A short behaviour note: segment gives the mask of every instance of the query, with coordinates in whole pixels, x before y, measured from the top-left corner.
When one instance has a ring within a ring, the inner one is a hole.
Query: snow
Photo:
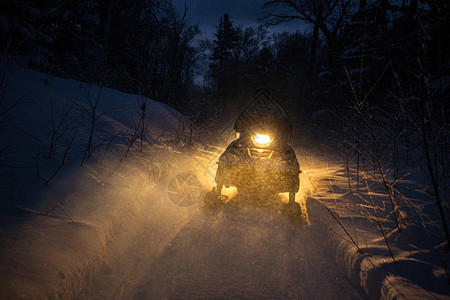
[[[8,69],[8,83],[1,107],[0,117],[10,117],[10,121],[0,124],[1,145],[9,145],[8,151],[0,153],[1,198],[0,249],[0,294],[10,298],[142,298],[154,296],[183,298],[208,297],[314,298],[449,299],[450,291],[441,256],[448,262],[450,258],[442,243],[433,196],[426,193],[426,182],[417,171],[403,178],[401,193],[410,201],[400,207],[402,233],[398,231],[392,218],[382,213],[390,204],[384,187],[370,176],[362,177],[359,192],[354,177],[350,176],[350,192],[346,166],[334,152],[294,136],[293,143],[302,170],[300,190],[296,198],[305,212],[302,225],[289,222],[276,208],[288,198],[283,194],[259,205],[243,204],[233,188],[225,189],[231,201],[217,212],[205,212],[201,207],[202,196],[213,187],[217,159],[231,139],[229,132],[219,133],[221,141],[209,144],[200,138],[190,145],[185,118],[173,108],[147,98],[44,74],[11,65]],[[199,181],[193,206],[178,206],[168,195],[169,183],[190,171]],[[86,118],[90,100],[99,95],[100,99],[96,114],[114,110],[101,116],[95,129],[93,155],[81,164],[89,136],[89,123]],[[138,138],[132,148],[128,147],[140,115],[139,106],[146,101],[149,130],[142,149]],[[383,230],[377,229],[374,210],[382,220]],[[50,152],[52,129],[58,139]],[[19,103],[7,114],[4,109],[20,99]],[[51,181],[46,183],[64,160],[64,165]],[[317,119],[328,115],[329,111],[318,111]],[[356,166],[350,161],[349,170],[354,172]],[[67,117],[63,117],[74,100]],[[421,213],[413,214],[417,206]]]
[[[8,68],[8,79],[2,109],[19,101],[12,111],[4,114],[10,119],[2,125],[2,145],[8,145],[8,152],[1,152],[1,159],[9,167],[1,169],[1,252],[2,260],[0,270],[2,279],[1,294],[13,298],[76,298],[83,294],[86,284],[97,273],[100,263],[104,260],[107,244],[121,227],[123,222],[130,219],[147,204],[144,197],[164,174],[163,162],[169,154],[173,143],[182,142],[184,119],[176,110],[150,99],[85,84],[19,68],[13,65]],[[95,141],[106,141],[117,134],[117,143],[107,150],[98,147],[91,158],[80,166],[88,135],[87,129],[80,125],[77,129],[74,124],[86,121],[79,115],[88,104],[88,97],[97,95],[100,90],[102,97],[98,107],[99,113],[120,104],[120,111],[105,115],[99,119],[99,124],[95,134]],[[144,151],[137,153],[130,159],[119,162],[132,130],[132,119],[139,119],[136,108],[138,100],[147,102],[149,121],[152,125]],[[54,120],[58,121],[65,104],[70,102],[77,99],[78,110],[73,109],[66,121],[71,124],[67,130],[59,130],[60,138],[51,159],[45,158],[50,143],[51,123],[50,106],[55,113]],[[46,186],[43,179],[49,179],[61,163],[65,149],[74,135],[74,140],[61,171]],[[168,154],[153,155],[163,147]],[[35,173],[38,159],[41,179]],[[171,138],[176,132],[179,140]]]
[[[439,222],[438,215],[431,213],[435,208],[434,199],[416,187],[422,179],[410,175],[403,180],[409,183],[402,193],[425,213],[422,217],[435,218],[428,222],[421,220],[418,213],[414,213],[403,204],[402,210],[405,217],[400,234],[393,221],[381,212],[389,205],[386,191],[379,182],[365,178],[368,182],[363,184],[357,193],[355,178],[351,178],[353,195],[349,192],[346,165],[336,163],[337,158],[332,159],[327,157],[321,162],[316,161],[317,156],[312,158],[313,167],[306,170],[307,177],[311,177],[315,192],[309,200],[316,199],[316,209],[308,208],[311,222],[321,222],[332,231],[328,231],[331,247],[337,250],[336,261],[343,268],[347,270],[349,278],[363,289],[370,298],[393,299],[426,299],[430,298],[445,299],[450,295],[450,290],[441,257],[442,252],[447,262],[450,254],[441,251],[440,247],[445,248],[444,244],[430,243],[430,239],[442,242],[442,232],[436,230],[435,223]],[[373,209],[370,198],[372,199],[378,214],[382,220],[384,233],[392,250],[395,262],[391,256],[384,238],[374,222],[375,214],[370,214]],[[356,165],[349,165],[350,172],[355,174]],[[325,207],[329,209],[337,219],[333,218]],[[315,220],[317,213],[320,218]],[[322,211],[319,215],[317,209]],[[340,222],[343,226],[337,226]]]

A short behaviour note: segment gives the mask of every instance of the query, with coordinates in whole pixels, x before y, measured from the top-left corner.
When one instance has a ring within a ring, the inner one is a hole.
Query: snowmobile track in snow
[[[269,208],[252,206],[238,207],[233,205],[224,207],[217,215],[199,213],[180,231],[168,246],[146,269],[143,276],[139,276],[141,281],[134,284],[134,291],[127,295],[137,299],[191,299],[195,298],[284,299],[312,298],[319,299],[360,299],[359,293],[348,282],[344,273],[338,270],[332,255],[322,242],[315,229],[306,225],[300,226],[288,221],[286,217]]]

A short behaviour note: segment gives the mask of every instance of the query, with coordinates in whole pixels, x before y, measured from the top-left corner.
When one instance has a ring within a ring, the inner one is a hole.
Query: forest
[[[127,158],[134,156],[162,174],[150,156],[173,151],[172,147],[203,152],[215,167],[217,158],[213,152],[223,146],[209,147],[221,126],[235,119],[249,101],[258,87],[264,87],[286,109],[294,127],[293,148],[302,150],[302,164],[312,153],[326,156],[326,165],[317,176],[317,182],[329,181],[334,199],[322,202],[325,212],[342,231],[342,240],[347,240],[361,255],[365,255],[364,244],[350,228],[355,214],[367,221],[382,238],[380,243],[388,250],[384,255],[397,265],[400,255],[390,247],[399,244],[418,255],[433,253],[433,264],[441,266],[449,283],[450,165],[450,2],[442,0],[267,0],[254,10],[260,25],[252,26],[235,22],[232,14],[226,13],[216,20],[213,37],[202,37],[199,25],[191,23],[189,4],[180,13],[171,0],[5,0],[0,2],[0,50],[2,54],[0,80],[0,136],[7,133],[15,139],[11,124],[21,116],[15,110],[26,110],[28,95],[16,100],[8,74],[10,65],[43,73],[48,89],[66,85],[71,92],[78,83],[81,95],[67,97],[57,105],[53,98],[45,99],[51,106],[47,111],[50,131],[41,140],[27,133],[23,134],[38,144],[35,162],[26,167],[11,166],[12,157],[21,150],[10,150],[9,141],[0,140],[0,175],[36,168],[40,178],[39,163],[53,168],[43,183],[46,187],[68,169],[66,161],[76,135],[84,129],[77,155],[83,158],[75,164],[84,167],[91,164],[104,169],[103,159],[118,149],[119,165],[98,181],[100,186],[118,174]],[[125,94],[139,95],[137,115],[134,119],[116,123],[107,118],[120,111],[111,100],[120,98],[125,108]],[[151,131],[167,121],[181,125],[183,132],[166,143],[164,134],[158,135]],[[328,166],[328,153],[342,168],[333,166],[341,188],[346,190],[338,207]],[[413,227],[421,232],[419,240],[428,242],[422,249],[401,240]],[[302,26],[290,32],[273,32],[272,27],[292,21],[300,22]],[[175,120],[153,120],[148,116],[158,115],[163,110]],[[310,178],[309,195],[302,190],[305,199],[319,193]],[[51,86],[51,76],[72,80]],[[379,204],[372,201],[372,185],[378,190]],[[425,197],[415,196],[419,188],[410,182],[418,182]],[[103,129],[114,123],[115,127],[103,136]],[[61,209],[74,222],[59,203],[50,212]],[[378,250],[365,244],[366,252]],[[435,291],[445,294],[449,291],[446,287]],[[99,161],[98,166],[90,160],[92,155]],[[300,181],[307,182],[307,170]],[[109,89],[119,90],[120,94],[113,94]]]
[[[364,144],[382,146],[390,160],[408,159],[409,149],[420,147],[425,150],[429,172],[435,184],[447,186],[449,170],[448,148],[450,59],[450,7],[446,1],[422,0],[398,1],[336,0],[332,1],[310,0],[286,0],[266,1],[262,7],[254,7],[262,25],[255,28],[235,24],[227,13],[218,19],[213,39],[198,40],[199,26],[188,23],[189,6],[181,13],[177,13],[171,1],[160,0],[106,1],[22,1],[2,1],[0,23],[2,32],[0,46],[4,54],[31,68],[53,74],[149,97],[178,109],[196,125],[205,126],[215,120],[233,118],[248,101],[257,87],[265,86],[290,113],[294,125],[300,128],[324,127],[312,135],[329,135],[345,147],[362,156]],[[303,31],[269,34],[270,26],[299,19],[306,25]]]
[[[419,99],[428,96],[431,112],[438,114],[448,83],[449,69],[449,8],[445,1],[372,1],[362,0],[328,1],[312,0],[290,1],[266,1],[263,7],[254,7],[260,19],[262,25],[256,28],[234,24],[232,17],[226,14],[217,21],[215,34],[212,40],[198,41],[199,27],[188,23],[189,6],[182,15],[177,13],[171,1],[156,0],[112,1],[1,1],[1,48],[4,53],[21,59],[26,66],[53,74],[99,84],[131,93],[141,94],[170,105],[187,114],[192,109],[206,111],[203,117],[228,108],[238,109],[237,104],[251,95],[256,87],[265,86],[302,122],[308,121],[312,112],[324,109],[339,111],[356,106],[360,110],[366,105],[390,111],[401,103],[412,109]],[[295,19],[303,21],[306,29],[292,33],[269,34],[270,26]]]

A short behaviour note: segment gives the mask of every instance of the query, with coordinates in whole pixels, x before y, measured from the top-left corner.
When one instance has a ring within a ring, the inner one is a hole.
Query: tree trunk
[[[380,16],[382,27],[383,35],[386,33],[388,24],[388,11],[390,7],[389,1],[387,0],[381,0],[380,3]]]
[[[310,60],[306,79],[307,83],[311,82],[314,69],[316,55],[317,51],[318,35],[319,28],[319,24],[321,20],[322,8],[322,4],[319,4],[318,12],[314,26],[310,55]]]
[[[417,12],[417,8],[418,2],[417,0],[411,0],[410,4],[407,9],[407,25],[408,33],[412,31],[413,30],[415,25],[414,18]]]
[[[366,8],[367,0],[360,0],[359,9],[360,10],[364,10]]]
[[[103,44],[102,63],[102,67],[105,68],[106,66],[107,60],[107,56],[109,45],[110,34],[112,18],[112,0],[109,0],[106,5],[107,5],[107,13],[106,18],[103,35]]]

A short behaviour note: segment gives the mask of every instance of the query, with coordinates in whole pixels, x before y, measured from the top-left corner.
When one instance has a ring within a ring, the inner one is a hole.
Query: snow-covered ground
[[[222,143],[192,143],[186,121],[177,111],[160,103],[138,96],[80,83],[10,66],[2,108],[20,100],[13,110],[0,112],[11,119],[0,124],[1,143],[9,148],[0,153],[1,173],[0,294],[7,299],[30,298],[148,299],[153,298],[283,298],[356,299],[366,298],[431,299],[449,299],[450,289],[442,262],[449,262],[449,251],[442,251],[441,239],[433,199],[425,190],[422,179],[412,175],[405,178],[402,192],[409,202],[402,206],[402,233],[398,232],[395,225],[384,212],[389,200],[383,186],[366,176],[357,192],[354,178],[350,178],[350,194],[347,166],[329,152],[294,145],[302,170],[300,191],[296,197],[306,212],[301,226],[291,222],[278,212],[280,204],[286,201],[286,194],[251,204],[253,199],[241,199],[228,189],[231,201],[216,212],[204,211],[200,204],[204,193],[213,186],[215,162],[231,136],[220,132]],[[87,117],[110,110],[100,116],[94,129],[92,148],[88,148],[91,126]],[[143,123],[141,107],[144,102],[146,115]],[[141,142],[142,132],[136,129],[145,128],[145,139]],[[96,110],[89,108],[98,99]]]
[[[425,185],[412,175],[402,178],[404,201],[398,201],[402,232],[398,230],[390,212],[390,201],[386,190],[383,185],[366,174],[362,176],[361,185],[358,192],[355,175],[350,177],[352,193],[349,192],[349,179],[346,163],[336,163],[339,159],[324,157],[323,161],[306,170],[313,192],[309,201],[314,202],[316,209],[308,209],[312,224],[316,221],[329,228],[328,235],[330,245],[335,251],[336,261],[347,273],[351,281],[359,285],[370,298],[395,299],[444,299],[450,297],[450,288],[444,265],[450,256],[443,241],[442,227],[438,226],[439,222],[435,200],[423,190]],[[356,174],[356,165],[349,164],[349,174]],[[309,158],[314,162],[317,157]],[[316,218],[311,216],[314,210]]]
[[[100,88],[71,80],[67,80],[28,70],[24,70],[12,65],[8,69],[4,96],[2,102],[1,137],[1,167],[1,273],[2,281],[0,294],[12,299],[20,297],[29,298],[57,297],[64,298],[75,298],[83,294],[86,283],[96,275],[99,266],[104,259],[108,243],[126,221],[131,219],[146,203],[146,196],[158,182],[162,180],[175,152],[171,148],[183,142],[184,119],[176,110],[155,101],[105,88]],[[140,135],[135,129],[140,119],[140,107],[144,100],[146,104],[146,121],[149,125],[141,148]],[[89,141],[90,117],[94,111],[97,115],[90,158],[86,156],[81,166]],[[89,108],[99,98],[96,110]],[[99,115],[108,110],[112,110],[109,114]]]

